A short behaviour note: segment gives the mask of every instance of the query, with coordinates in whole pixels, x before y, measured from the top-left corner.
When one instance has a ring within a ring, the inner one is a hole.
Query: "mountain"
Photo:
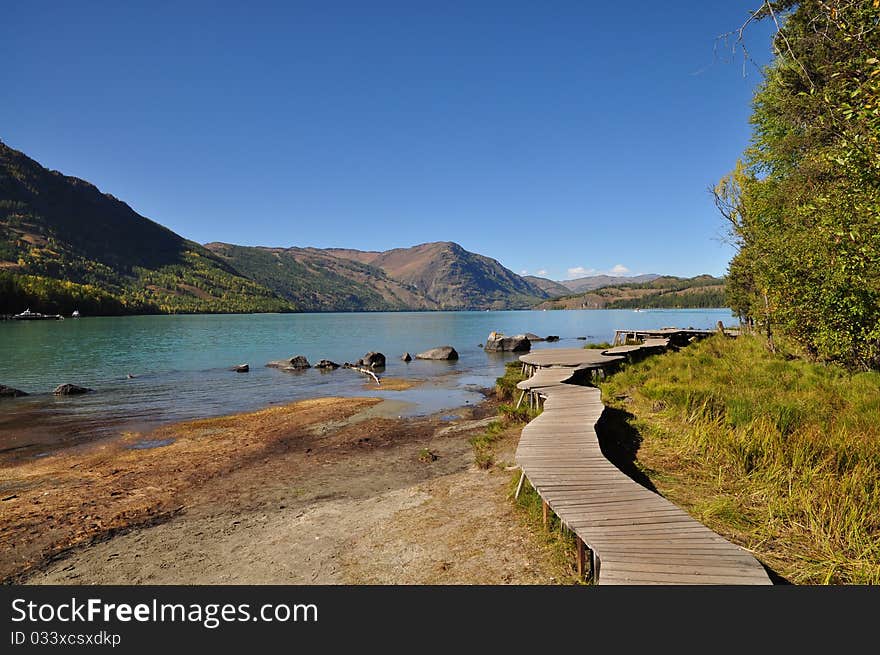
[[[612,309],[726,307],[724,295],[725,280],[708,275],[702,275],[691,278],[683,278],[672,276],[659,276],[647,282],[610,285],[582,293],[568,295],[538,304],[537,309]]]
[[[528,308],[549,296],[540,286],[529,282],[488,257],[470,252],[453,242],[438,242],[380,252],[337,249],[248,247],[222,243],[197,244],[139,214],[123,202],[83,180],[46,169],[37,162],[0,142],[0,314],[18,313],[27,307],[39,312],[68,314],[77,308],[84,314],[219,312],[341,311]]]
[[[631,277],[620,276],[596,275],[561,281],[558,283],[566,288],[569,294],[585,293],[600,288],[615,285],[637,284],[642,283],[649,282],[662,276],[656,274],[645,274]]]
[[[247,278],[205,248],[140,215],[123,202],[83,180],[46,169],[37,162],[0,142],[0,313],[15,313],[27,306],[36,311],[101,313],[285,311],[295,308],[263,286]]]
[[[311,248],[282,248],[250,247],[219,243],[210,243],[205,246],[226,261],[238,271],[268,288],[303,311],[388,311],[410,309],[437,309],[438,305],[413,288],[393,279],[380,269],[349,259],[337,257],[323,250]]]
[[[440,309],[506,309],[530,307],[548,296],[541,288],[507,269],[494,259],[468,251],[454,242],[432,242],[408,248],[400,248],[382,252],[341,249],[328,249],[324,251],[335,256],[378,268],[394,279],[416,290]]]
[[[570,294],[571,290],[562,283],[551,280],[541,277],[527,275],[523,278],[540,289],[545,293],[551,297],[557,297]]]

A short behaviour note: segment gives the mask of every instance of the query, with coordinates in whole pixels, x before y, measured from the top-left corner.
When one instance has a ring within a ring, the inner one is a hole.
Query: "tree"
[[[775,57],[755,98],[752,118],[753,140],[740,165],[716,186],[716,200],[731,229],[739,251],[731,262],[728,284],[730,305],[745,318],[775,326],[796,339],[814,358],[839,361],[855,368],[880,368],[880,58],[880,0],[806,0],[802,2],[764,3],[754,17],[776,20],[779,27],[774,39]]]

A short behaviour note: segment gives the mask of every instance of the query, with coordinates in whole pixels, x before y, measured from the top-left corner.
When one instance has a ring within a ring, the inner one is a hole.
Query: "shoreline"
[[[449,548],[473,550],[474,527],[432,536],[431,527],[401,519],[400,528],[408,533],[406,540],[371,548],[369,557],[354,560],[331,576],[309,558],[338,562],[349,549],[387,538],[389,521],[440,502],[435,511],[455,511],[447,497],[462,485],[472,487],[457,502],[493,505],[495,513],[513,512],[503,493],[487,493],[487,488],[506,489],[508,475],[475,470],[470,439],[498,411],[495,395],[487,393],[483,403],[458,410],[452,422],[447,411],[425,417],[393,418],[393,401],[376,398],[318,398],[241,414],[178,423],[103,444],[82,453],[62,453],[0,470],[0,553],[0,579],[3,583],[112,584],[217,583],[232,580],[242,584],[382,581],[407,582],[399,576],[418,574],[413,581],[435,579],[498,583],[509,581],[548,583],[554,576],[540,567],[537,542],[520,553],[505,553],[499,561],[522,559],[520,573],[487,572],[485,560],[467,572],[455,571],[456,556],[432,574],[420,568],[405,572],[382,554],[389,548],[403,558],[414,543],[428,538],[447,542]],[[528,531],[511,515],[480,530],[517,532],[518,539],[528,541]],[[461,510],[448,521],[478,521],[481,511]],[[503,545],[492,535],[481,549],[488,555]],[[309,552],[303,559],[289,554],[298,547]],[[357,543],[350,543],[352,529],[363,533]],[[426,547],[422,556],[434,557]]]

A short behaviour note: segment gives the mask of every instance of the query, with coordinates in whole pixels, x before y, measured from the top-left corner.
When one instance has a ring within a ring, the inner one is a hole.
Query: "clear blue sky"
[[[257,245],[384,249],[446,239],[497,259],[510,268],[564,280],[590,270],[685,274],[724,273],[732,251],[717,240],[724,230],[706,189],[731,168],[749,140],[750,101],[760,73],[722,49],[715,55],[716,36],[739,26],[758,1],[700,0],[609,2],[474,2],[15,2],[2,5],[0,139],[48,167],[86,179],[189,239]],[[747,44],[758,63],[769,61],[771,25],[750,27]]]

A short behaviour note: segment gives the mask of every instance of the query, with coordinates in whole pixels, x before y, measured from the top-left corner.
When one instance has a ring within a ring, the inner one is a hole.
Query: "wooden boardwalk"
[[[593,578],[596,583],[637,585],[656,584],[772,584],[765,570],[749,552],[731,543],[707,528],[661,496],[639,485],[609,462],[601,451],[594,427],[604,411],[600,389],[565,383],[578,371],[571,354],[562,356],[566,368],[542,368],[530,379],[518,384],[521,389],[540,394],[544,399],[544,411],[524,428],[516,453],[516,461],[544,502],[579,539],[579,571],[584,569],[584,545],[591,550]],[[519,358],[547,362],[546,351]],[[594,365],[597,353],[586,352],[586,366]]]

